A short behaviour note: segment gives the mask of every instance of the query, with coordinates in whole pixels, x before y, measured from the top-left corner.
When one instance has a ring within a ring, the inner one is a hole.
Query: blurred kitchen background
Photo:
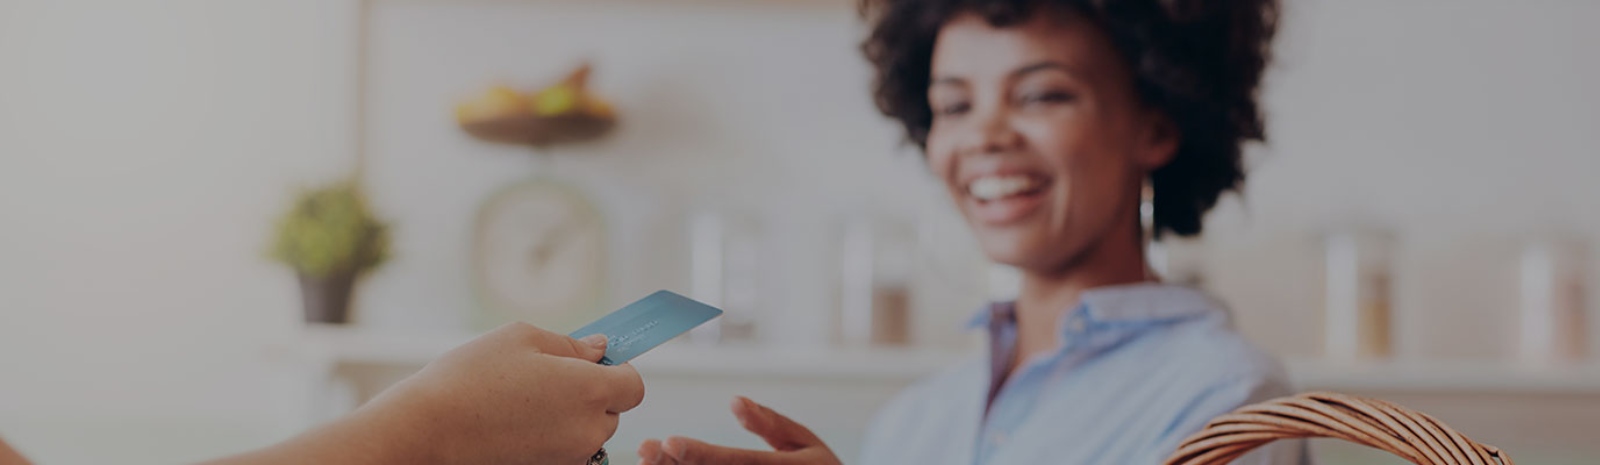
[[[670,289],[725,306],[727,319],[637,360],[650,394],[610,444],[616,460],[629,463],[640,439],[677,434],[757,448],[727,412],[731,395],[746,394],[810,425],[849,461],[873,410],[899,388],[977,351],[977,335],[960,331],[970,311],[1015,286],[1006,270],[989,267],[894,125],[876,114],[868,96],[869,70],[855,48],[865,29],[847,0],[445,0],[107,1],[0,0],[0,434],[39,463],[176,463],[265,445],[348,409],[393,380],[500,320],[520,319],[564,331],[658,289]],[[1277,63],[1265,91],[1271,142],[1251,150],[1249,186],[1210,215],[1205,239],[1162,245],[1164,271],[1224,298],[1249,337],[1286,359],[1299,387],[1378,396],[1426,411],[1530,465],[1600,463],[1600,297],[1600,275],[1587,252],[1600,242],[1600,31],[1600,2],[1565,0],[1287,0]],[[302,271],[318,257],[317,228],[354,226],[386,240],[387,258],[356,280],[347,323],[307,323],[306,308],[337,309],[339,276],[301,280],[280,258],[296,246]],[[354,217],[306,219],[295,196],[354,177],[354,189],[323,191]],[[1398,459],[1340,444],[1317,443],[1325,464],[1401,463]],[[531,126],[581,134],[572,142],[505,144],[505,132]],[[586,62],[590,75],[562,81]]]

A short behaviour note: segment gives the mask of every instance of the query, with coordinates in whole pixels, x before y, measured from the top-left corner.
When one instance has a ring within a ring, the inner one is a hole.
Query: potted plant
[[[330,185],[301,192],[276,225],[276,234],[270,249],[270,257],[289,266],[297,273],[302,290],[305,318],[308,323],[344,323],[348,321],[349,304],[355,280],[384,262],[388,256],[389,239],[388,226],[375,218],[358,182],[354,180],[345,180]]]

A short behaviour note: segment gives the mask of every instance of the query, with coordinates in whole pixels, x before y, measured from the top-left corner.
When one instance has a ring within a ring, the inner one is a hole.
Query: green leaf
[[[389,226],[376,218],[359,184],[353,180],[345,180],[323,187],[300,192],[277,222],[275,236],[268,255],[273,259],[287,265],[301,273],[315,277],[323,277],[336,272],[352,271],[362,273],[375,269],[388,259],[390,245]]]

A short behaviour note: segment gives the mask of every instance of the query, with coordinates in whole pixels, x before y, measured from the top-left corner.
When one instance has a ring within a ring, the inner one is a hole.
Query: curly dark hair
[[[903,124],[908,139],[924,150],[933,115],[927,97],[932,55],[937,35],[946,22],[964,13],[978,14],[994,27],[1016,26],[1043,9],[1080,15],[1101,26],[1134,76],[1138,96],[1144,104],[1161,110],[1179,130],[1181,141],[1172,161],[1150,174],[1154,209],[1153,233],[1158,237],[1166,230],[1182,236],[1196,235],[1202,230],[1202,218],[1224,192],[1236,189],[1245,178],[1240,156],[1245,142],[1265,140],[1265,131],[1256,93],[1270,57],[1271,40],[1276,31],[1279,10],[1277,0],[863,0],[860,11],[874,26],[861,48],[875,69],[873,92],[879,110]]]

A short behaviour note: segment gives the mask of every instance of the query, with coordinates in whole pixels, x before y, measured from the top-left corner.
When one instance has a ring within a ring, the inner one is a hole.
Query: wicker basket
[[[1497,448],[1475,442],[1429,416],[1384,401],[1325,392],[1312,392],[1246,406],[1213,420],[1203,429],[1187,439],[1164,464],[1169,465],[1220,465],[1229,463],[1251,450],[1273,441],[1283,439],[1324,437],[1344,440],[1383,450],[1420,465],[1514,465],[1511,458]]]

